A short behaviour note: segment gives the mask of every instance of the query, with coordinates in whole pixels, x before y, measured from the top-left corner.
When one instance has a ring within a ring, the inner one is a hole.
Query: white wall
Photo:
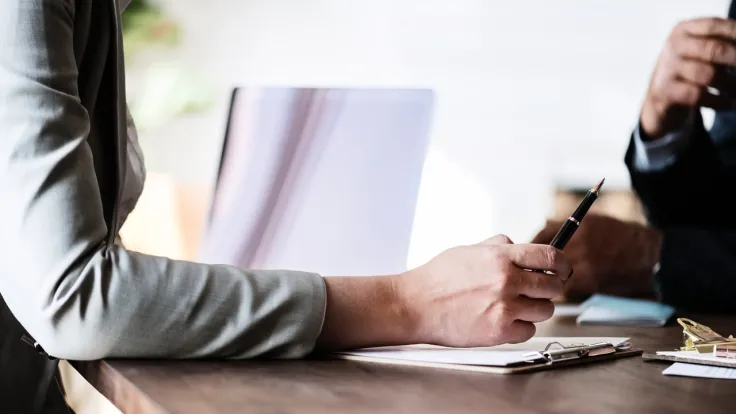
[[[645,90],[652,65],[669,30],[680,18],[726,13],[727,0],[512,0],[311,0],[162,0],[170,12],[185,25],[185,45],[179,57],[212,79],[217,87],[217,104],[209,114],[185,119],[143,136],[151,170],[169,172],[185,182],[210,184],[214,178],[229,88],[238,84],[430,86],[437,91],[439,102],[433,134],[433,144],[420,199],[412,261],[419,261],[447,246],[475,241],[501,231],[520,241],[531,237],[551,210],[551,193],[555,186],[588,187],[605,175],[608,188],[628,188],[628,178],[621,160]]]

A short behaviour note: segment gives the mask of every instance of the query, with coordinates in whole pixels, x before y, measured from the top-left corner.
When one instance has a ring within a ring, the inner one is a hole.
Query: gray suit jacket
[[[0,0],[0,292],[8,308],[0,304],[0,316],[7,311],[53,356],[73,360],[89,360],[113,357],[198,358],[202,357],[245,358],[260,356],[289,358],[302,356],[312,350],[323,322],[326,295],[323,279],[317,274],[286,271],[251,271],[223,265],[216,266],[171,260],[128,251],[117,243],[117,233],[141,192],[144,172],[134,129],[126,108],[119,0]],[[10,337],[0,324],[0,338],[7,343],[20,338]],[[0,367],[0,375],[8,375],[10,366]]]

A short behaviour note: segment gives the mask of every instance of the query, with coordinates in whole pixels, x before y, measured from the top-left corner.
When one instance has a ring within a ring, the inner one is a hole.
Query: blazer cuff
[[[643,140],[644,133],[641,129],[641,125],[638,123],[633,133],[634,151],[633,165],[636,170],[643,173],[662,171],[674,164],[680,151],[689,144],[689,138],[692,134],[694,129],[694,116],[690,116],[683,129],[666,134],[664,137],[651,141],[647,141]]]

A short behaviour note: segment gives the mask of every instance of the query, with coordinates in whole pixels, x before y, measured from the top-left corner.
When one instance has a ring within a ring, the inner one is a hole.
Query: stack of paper
[[[582,346],[600,343],[608,343],[617,346],[626,342],[629,338],[610,337],[535,337],[524,343],[518,344],[508,344],[490,347],[464,348],[451,348],[428,345],[422,345],[369,348],[343,352],[338,354],[357,360],[391,362],[402,364],[433,366],[445,364],[472,366],[479,366],[502,367],[526,362],[535,358],[529,354],[543,352],[549,344],[556,343],[565,347]]]
[[[683,363],[676,363],[663,371],[663,375],[692,377],[722,379],[736,379],[736,368],[728,368],[722,367]]]
[[[582,312],[577,319],[577,324],[586,325],[590,324],[647,327],[663,327],[675,313],[675,309],[667,305],[652,301],[624,298],[598,294],[593,296],[581,305]]]
[[[679,361],[663,371],[663,375],[725,379],[736,379],[736,359],[717,357],[710,353],[702,353],[695,350],[691,351],[660,351],[656,354],[666,360]]]

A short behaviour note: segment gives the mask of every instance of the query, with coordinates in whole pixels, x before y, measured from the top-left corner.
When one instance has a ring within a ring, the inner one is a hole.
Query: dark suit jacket
[[[663,231],[663,242],[660,260],[660,269],[655,278],[655,286],[661,300],[684,310],[736,313],[736,206],[730,198],[732,190],[736,190],[736,112],[722,112],[717,114],[710,132],[705,129],[702,118],[698,116],[687,148],[679,154],[675,163],[661,172],[641,173],[633,167],[634,151],[633,140],[626,154],[626,162],[630,172],[633,187],[643,203],[650,223]]]

